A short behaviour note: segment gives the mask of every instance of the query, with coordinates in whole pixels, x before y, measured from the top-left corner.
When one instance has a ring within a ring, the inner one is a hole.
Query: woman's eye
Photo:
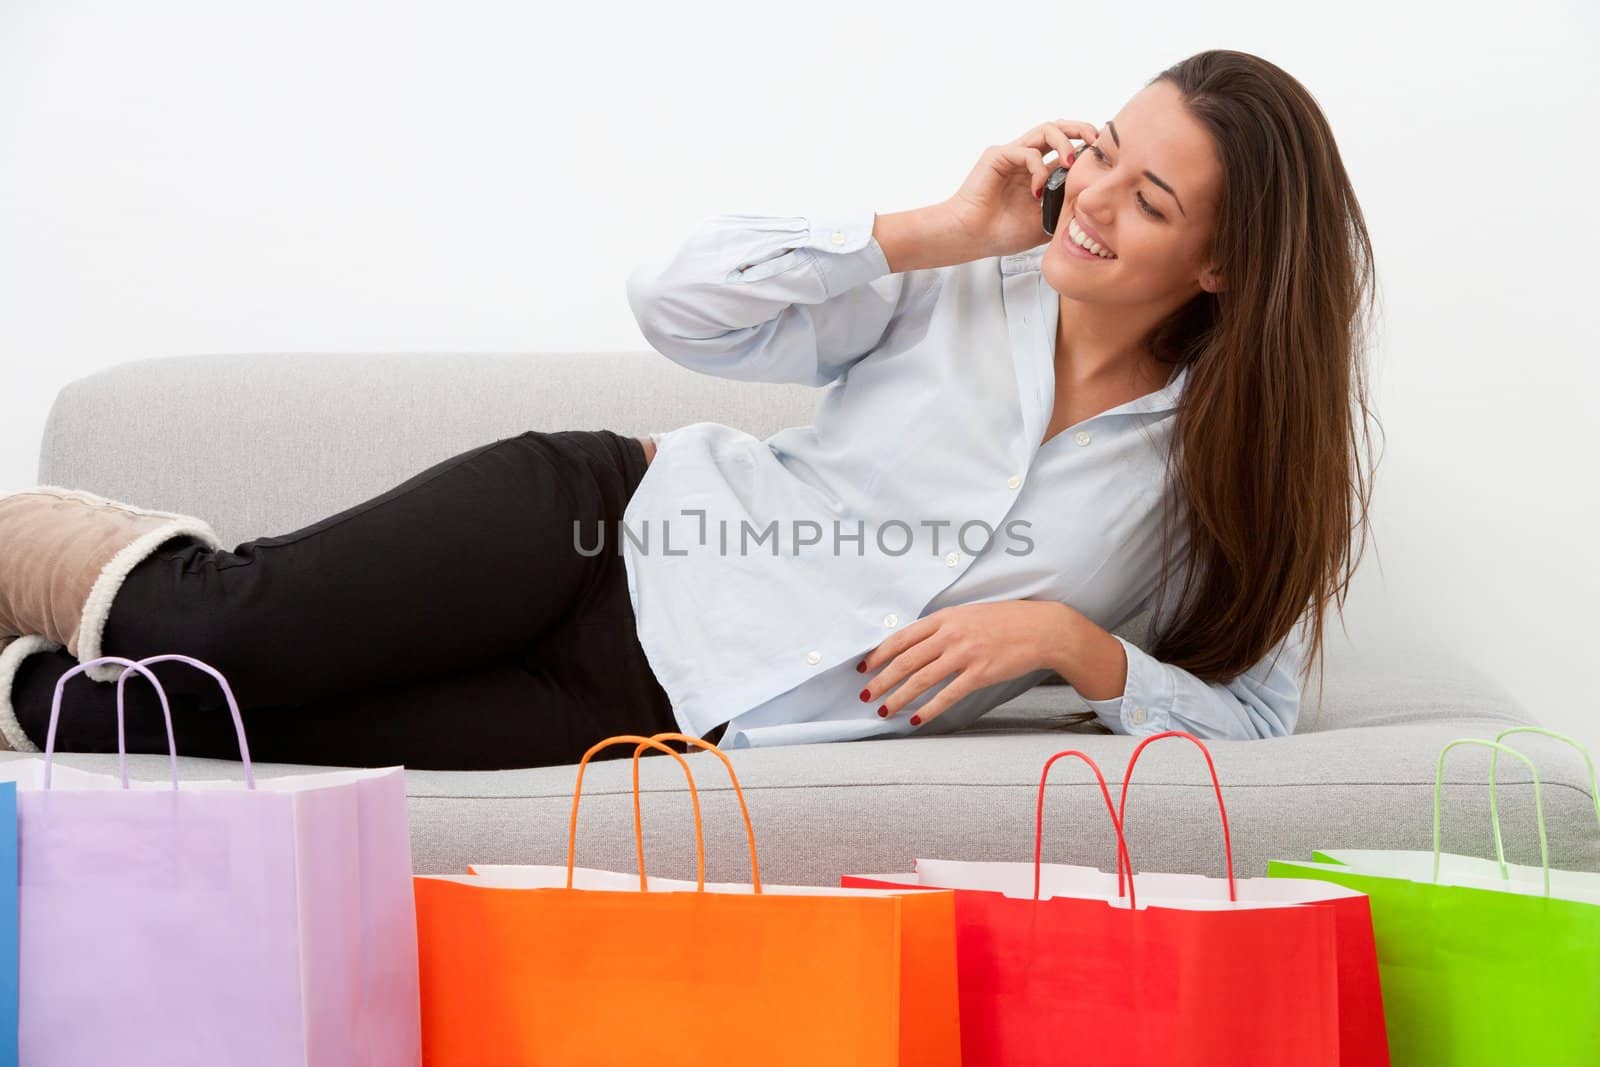
[[[1163,220],[1164,216],[1147,201],[1143,198],[1142,194],[1136,194],[1136,198],[1142,210],[1151,217]],[[1094,145],[1089,145],[1087,149],[1094,152],[1101,162],[1108,162],[1104,152]]]

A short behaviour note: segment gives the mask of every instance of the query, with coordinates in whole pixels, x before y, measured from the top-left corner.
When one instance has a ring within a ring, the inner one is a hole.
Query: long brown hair
[[[1166,478],[1182,492],[1188,540],[1183,561],[1184,597],[1167,628],[1154,634],[1150,654],[1210,682],[1228,682],[1258,662],[1302,620],[1308,623],[1301,689],[1323,653],[1323,616],[1330,598],[1340,610],[1367,538],[1373,472],[1367,392],[1368,331],[1374,304],[1375,269],[1368,230],[1327,120],[1312,96],[1299,82],[1271,62],[1237,50],[1211,50],[1192,55],[1154,77],[1176,85],[1189,112],[1209,130],[1223,165],[1223,187],[1211,252],[1225,283],[1221,293],[1201,292],[1151,332],[1149,350],[1164,363],[1190,365],[1174,424]],[[1163,505],[1162,559],[1172,560],[1173,507]],[[1158,579],[1156,619],[1172,575],[1168,569]],[[1094,713],[1080,713],[1057,726],[1090,721]],[[1362,540],[1352,556],[1351,535],[1359,526]]]

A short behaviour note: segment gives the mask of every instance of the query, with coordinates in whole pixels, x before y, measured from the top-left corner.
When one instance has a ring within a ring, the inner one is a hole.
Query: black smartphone
[[[1051,174],[1043,188],[1041,200],[1044,230],[1053,235],[1064,205],[1064,188],[1068,173],[1068,167],[1058,166]]]

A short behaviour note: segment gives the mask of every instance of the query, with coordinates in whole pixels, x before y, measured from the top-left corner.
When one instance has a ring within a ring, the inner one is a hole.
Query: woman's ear
[[[1222,291],[1226,288],[1226,284],[1220,275],[1208,266],[1200,275],[1199,284],[1204,291],[1215,293]]]

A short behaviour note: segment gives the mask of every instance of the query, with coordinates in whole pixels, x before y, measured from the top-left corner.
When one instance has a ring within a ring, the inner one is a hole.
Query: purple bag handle
[[[123,657],[105,656],[75,666],[59,677],[55,685],[44,753],[43,789],[50,790],[51,784],[55,741],[65,683],[73,676],[84,673],[88,668],[103,663],[119,663],[148,677],[156,689],[167,725],[173,788],[178,789],[178,770],[170,707],[164,690],[149,671],[139,664]],[[122,718],[121,686],[119,677],[118,726],[119,751],[122,760],[124,788],[128,787],[125,763],[125,745]]]
[[[235,730],[245,778],[249,789],[255,789],[255,780],[240,708],[234,694],[222,673],[203,661],[182,654],[171,653],[148,656],[138,661],[140,666],[164,662],[182,662],[210,675],[218,684],[229,707]],[[123,738],[123,721],[124,709],[123,688],[127,675],[125,671],[118,679],[118,706],[119,760],[124,786],[128,784],[125,745]],[[170,709],[163,695],[162,702],[167,721],[169,749],[175,755],[175,742],[173,738]],[[156,685],[159,693],[161,687],[147,671],[141,671]]]
[[[186,663],[210,675],[217,681],[228,705],[233,719],[247,786],[252,791],[256,786],[241,713],[235,696],[223,675],[213,667],[197,659],[179,654],[160,654],[134,662],[122,657],[106,656],[78,665],[58,679],[53,699],[51,718],[47,737],[44,788],[49,789],[54,740],[64,685],[67,678],[97,664],[110,662],[123,664],[148,678],[155,688],[162,706],[167,732],[174,790],[178,789],[177,755],[170,706],[163,688],[144,665],[170,661]],[[123,788],[130,788],[126,760],[125,727],[125,682],[129,674],[125,671],[118,678],[117,704],[119,763]]]

